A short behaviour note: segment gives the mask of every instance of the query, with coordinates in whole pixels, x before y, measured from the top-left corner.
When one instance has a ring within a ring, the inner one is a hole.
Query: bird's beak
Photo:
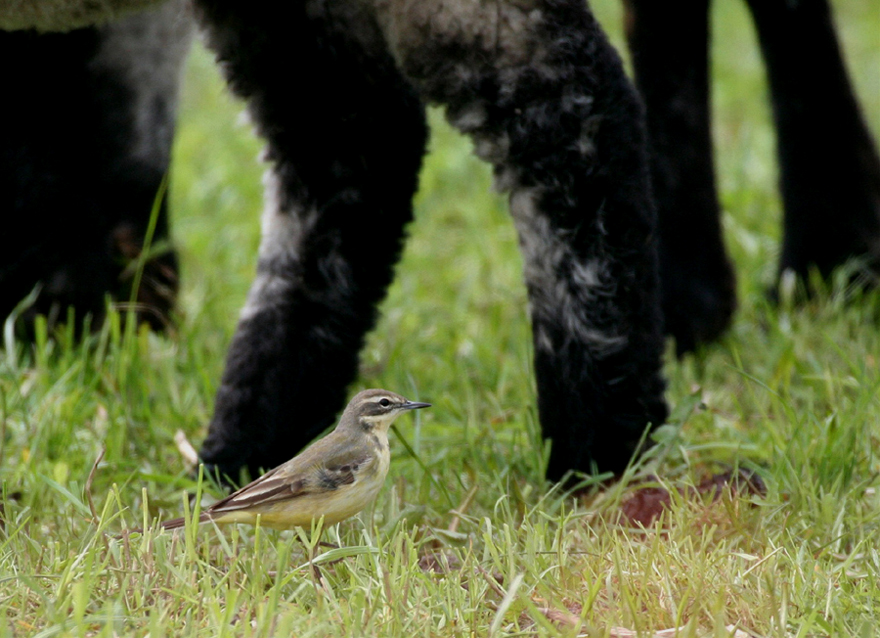
[[[406,403],[400,406],[400,409],[409,410],[431,407],[432,404],[428,403],[408,401]]]

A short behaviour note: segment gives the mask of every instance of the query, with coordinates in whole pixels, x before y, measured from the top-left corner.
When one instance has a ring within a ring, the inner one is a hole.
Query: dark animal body
[[[647,133],[641,102],[625,75],[620,61],[582,0],[322,0],[276,4],[194,0],[196,14],[234,92],[243,98],[267,148],[266,199],[258,271],[234,337],[202,457],[210,466],[235,479],[244,465],[253,473],[286,460],[332,423],[357,372],[357,357],[401,250],[426,138],[424,103],[444,104],[451,123],[474,139],[478,154],[493,165],[497,187],[507,193],[521,243],[532,316],[539,412],[544,436],[553,440],[548,476],[557,480],[569,470],[623,470],[648,424],[659,425],[667,416],[660,371],[664,325],[682,353],[717,337],[727,326],[735,306],[733,275],[721,238],[709,139],[707,41],[708,0],[628,0],[628,31],[639,86],[647,105]],[[117,290],[126,260],[137,254],[169,159],[177,82],[190,32],[186,5],[174,0],[162,6],[60,34],[25,29],[0,32],[0,52],[19,61],[3,83],[10,96],[0,111],[16,128],[0,144],[0,208],[22,225],[0,238],[0,314],[4,315],[41,280],[43,287],[31,313],[73,304],[79,313],[102,314],[105,292]],[[845,75],[826,0],[756,0],[750,2],[770,74],[779,139],[786,218],[781,267],[803,274],[814,265],[824,274],[852,255],[880,260],[880,164]],[[173,252],[149,261],[140,299],[158,326],[173,301],[177,281]],[[162,240],[168,232],[163,202],[155,234]],[[827,132],[813,122],[836,122]]]

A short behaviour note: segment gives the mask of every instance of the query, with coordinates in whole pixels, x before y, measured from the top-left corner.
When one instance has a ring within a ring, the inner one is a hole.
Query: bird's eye
[[[383,407],[387,407],[392,403],[386,398],[384,398],[379,401],[379,405]]]

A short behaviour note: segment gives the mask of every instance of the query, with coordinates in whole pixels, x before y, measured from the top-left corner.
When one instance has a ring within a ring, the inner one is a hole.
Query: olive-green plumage
[[[332,525],[358,513],[375,499],[384,482],[390,463],[390,453],[387,434],[391,424],[403,411],[427,407],[431,404],[412,402],[397,394],[385,390],[373,389],[360,392],[350,402],[332,433],[314,443],[298,455],[206,509],[200,516],[199,522],[212,521],[219,524],[236,523],[256,524],[258,515],[262,526],[283,529],[311,526],[312,522],[323,518],[324,525]],[[179,518],[161,523],[164,529],[180,528],[185,524],[185,519]]]

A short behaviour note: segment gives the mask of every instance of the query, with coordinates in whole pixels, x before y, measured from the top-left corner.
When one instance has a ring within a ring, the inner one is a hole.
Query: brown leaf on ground
[[[684,629],[683,627],[677,627],[660,630],[655,631],[652,635],[644,631],[639,632],[639,631],[618,627],[612,627],[609,632],[609,636],[612,638],[636,638],[639,636],[651,636],[654,638],[672,638]]]
[[[431,572],[437,574],[444,574],[454,571],[458,571],[461,567],[460,559],[453,553],[432,551],[419,557],[418,565],[421,570],[425,572]]]
[[[595,629],[581,623],[582,606],[576,603],[565,603],[566,609],[546,606],[547,601],[533,596],[532,601],[536,604],[537,610],[562,631],[568,630],[580,626],[580,631],[576,636],[586,638],[595,634]],[[687,630],[687,626],[650,630],[635,630],[622,627],[610,627],[608,635],[612,638],[636,638],[640,637],[661,638],[674,638],[683,634]],[[755,638],[757,637],[731,624],[725,627],[725,638]],[[534,621],[524,611],[520,616],[520,622],[522,629],[534,627]],[[701,638],[709,638],[719,635],[713,631],[703,631],[695,634]]]
[[[719,498],[726,490],[730,490],[731,494],[735,496],[753,495],[763,497],[767,495],[767,489],[763,479],[753,470],[739,469],[735,473],[733,470],[713,475],[701,482],[697,489],[700,494],[706,494],[713,493],[713,499]]]
[[[569,628],[577,626],[580,622],[580,617],[573,613],[556,608],[544,607],[538,607],[538,611],[542,614],[552,623],[562,628]]]
[[[547,600],[539,596],[532,596],[531,599],[535,606],[536,610],[560,630],[567,631],[579,626],[583,627],[580,617],[582,611],[582,607],[579,603],[567,602],[564,603],[564,608],[550,606]],[[535,619],[530,615],[528,611],[523,611],[519,618],[520,628],[524,630],[529,629],[535,626]]]
[[[621,522],[631,525],[641,525],[645,527],[650,527],[669,505],[671,501],[671,494],[664,488],[656,487],[639,488],[620,505]]]
[[[713,504],[726,494],[735,498],[753,495],[764,497],[767,491],[763,481],[755,471],[740,469],[736,471],[729,471],[712,475],[703,480],[696,488],[679,488],[677,493],[690,499],[709,498]],[[655,486],[637,488],[623,502],[620,507],[620,523],[650,527],[671,504],[672,496],[666,488]]]
[[[625,628],[615,627],[610,629],[609,634],[610,638],[636,638],[639,636],[650,636],[653,638],[673,638],[679,635],[686,627],[676,627],[660,630],[656,630],[653,634],[643,631],[639,632]],[[728,633],[729,638],[753,638],[751,634],[739,629],[732,625],[729,625],[724,628]],[[697,634],[703,636],[714,636],[718,634],[713,633]]]

